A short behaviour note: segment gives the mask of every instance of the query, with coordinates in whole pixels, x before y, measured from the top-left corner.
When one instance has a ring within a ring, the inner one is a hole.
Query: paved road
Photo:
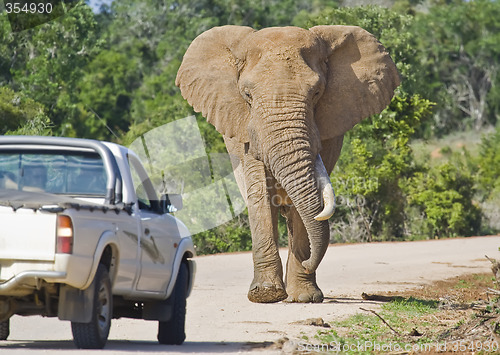
[[[251,344],[266,342],[273,342],[284,337],[297,340],[302,334],[316,334],[316,328],[292,323],[314,317],[322,317],[326,322],[358,312],[360,307],[377,307],[360,299],[361,292],[396,291],[415,287],[437,280],[469,273],[489,272],[489,264],[484,255],[500,259],[500,236],[399,243],[380,243],[331,246],[318,270],[318,282],[326,297],[323,304],[252,304],[246,298],[247,290],[253,276],[251,253],[240,253],[197,257],[198,270],[195,288],[188,301],[187,340],[183,346],[161,346],[156,343],[157,322],[124,319],[114,320],[106,349],[99,351],[106,354],[127,354],[134,352],[153,354],[167,353],[232,353],[240,351],[260,351]],[[14,316],[11,320],[11,335],[8,341],[0,342],[0,354],[51,353],[60,354],[75,353],[69,322],[60,321],[52,318]],[[286,250],[282,250],[282,259],[286,261]],[[83,351],[78,353],[94,353],[97,351]]]

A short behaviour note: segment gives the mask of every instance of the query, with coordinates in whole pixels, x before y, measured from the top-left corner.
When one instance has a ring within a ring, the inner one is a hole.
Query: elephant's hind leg
[[[277,228],[278,208],[272,205],[271,198],[273,188],[266,173],[263,163],[248,155],[244,159],[244,172],[248,201],[248,211],[252,237],[252,244],[254,267],[254,278],[248,293],[248,297],[251,302],[264,303],[279,302],[287,297],[283,280],[283,272],[282,265],[278,250],[278,232]]]
[[[307,232],[303,223],[296,209],[293,206],[285,210],[284,215],[287,220],[287,225],[289,237],[289,250],[287,263],[286,284],[286,289],[288,296],[285,302],[317,303],[321,303],[324,297],[316,282],[316,272],[309,274],[305,272],[305,268],[302,266],[302,262],[310,257],[310,247]]]

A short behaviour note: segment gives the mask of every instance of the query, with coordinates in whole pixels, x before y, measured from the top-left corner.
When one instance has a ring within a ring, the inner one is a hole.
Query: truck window
[[[104,196],[106,192],[106,186],[107,176],[100,156],[96,153],[87,152],[61,151],[34,152],[29,151],[0,151],[0,189],[43,192],[76,196]]]

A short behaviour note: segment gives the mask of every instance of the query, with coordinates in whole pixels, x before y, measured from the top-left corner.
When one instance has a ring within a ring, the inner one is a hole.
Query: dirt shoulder
[[[252,253],[239,253],[197,257],[197,275],[193,292],[188,300],[187,331],[186,343],[179,347],[158,346],[156,342],[156,323],[125,319],[114,320],[107,349],[114,354],[125,353],[131,350],[153,353],[167,351],[171,353],[230,353],[240,351],[290,352],[299,350],[296,345],[302,340],[314,338],[320,327],[302,321],[313,318],[321,318],[327,323],[361,312],[360,307],[377,310],[381,302],[363,300],[361,296],[363,292],[370,294],[395,293],[422,288],[436,281],[448,279],[460,275],[485,273],[490,272],[491,263],[484,256],[500,259],[500,236],[494,236],[429,241],[393,243],[380,243],[331,246],[318,270],[318,283],[325,295],[325,301],[321,304],[255,304],[248,301],[246,296],[253,274]],[[71,336],[68,323],[52,319],[14,317],[12,321],[10,342],[0,345],[0,349],[13,351],[42,350],[72,351]],[[263,348],[262,346],[280,342],[285,338],[289,339],[284,349]],[[286,264],[286,250],[281,250],[281,257]]]

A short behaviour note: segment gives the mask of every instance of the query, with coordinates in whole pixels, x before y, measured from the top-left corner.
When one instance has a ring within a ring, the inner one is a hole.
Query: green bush
[[[198,255],[220,253],[225,252],[250,251],[252,247],[251,240],[252,242],[247,213],[245,211],[237,218],[223,225],[204,232],[193,235],[193,241]]]
[[[480,145],[479,156],[477,159],[477,184],[478,194],[484,214],[483,231],[484,234],[493,234],[500,231],[500,154],[497,153],[500,151],[500,125],[494,133],[484,137]]]
[[[432,238],[476,235],[481,232],[482,211],[477,200],[476,180],[483,191],[491,191],[493,186],[500,187],[500,162],[496,153],[500,147],[500,133],[484,138],[482,145],[479,172],[475,160],[464,150],[455,156],[449,148],[444,150],[451,160],[435,167],[426,161],[417,163],[409,142],[421,122],[430,116],[432,103],[416,95],[403,97],[398,95],[393,100],[390,106],[380,114],[365,120],[347,134],[342,155],[332,175],[332,182],[337,194],[338,207],[331,224],[332,241],[337,242],[353,241],[394,240]],[[498,213],[498,208],[491,213]]]
[[[500,193],[500,125],[493,134],[483,137],[480,147],[478,162],[478,187],[480,190],[482,196],[485,200],[492,196],[492,195]]]
[[[17,135],[50,135],[52,123],[45,111],[45,107],[41,104],[29,98],[23,93],[16,92],[7,87],[0,87],[0,134]]]
[[[478,233],[481,225],[481,211],[473,199],[475,192],[474,179],[462,162],[447,162],[443,164],[424,172],[418,172],[406,182],[405,188],[409,205],[416,207],[423,219],[414,224],[412,220],[408,222],[411,233],[428,237],[441,237],[470,236]]]
[[[332,219],[331,229],[333,241],[363,241],[403,239],[405,235],[404,227],[406,198],[400,184],[422,167],[417,166],[409,142],[417,126],[430,115],[433,104],[417,95],[409,96],[397,95],[386,110],[363,121],[346,135],[342,154],[331,177],[337,195],[338,207]]]

